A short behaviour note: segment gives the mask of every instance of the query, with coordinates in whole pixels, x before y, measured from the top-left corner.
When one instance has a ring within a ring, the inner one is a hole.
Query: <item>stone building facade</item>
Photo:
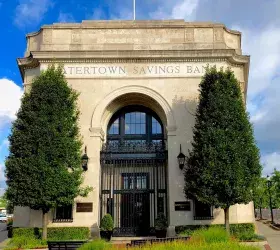
[[[199,95],[198,86],[207,66],[231,67],[239,81],[246,102],[249,65],[249,56],[242,55],[241,44],[241,33],[227,29],[223,24],[211,23],[191,23],[180,20],[168,20],[164,21],[84,21],[80,23],[73,23],[45,25],[38,32],[27,34],[27,46],[25,57],[17,60],[24,83],[25,90],[29,90],[32,79],[51,63],[63,63],[66,78],[69,84],[80,93],[79,99],[80,117],[80,129],[89,159],[88,168],[84,173],[84,184],[94,188],[87,198],[76,197],[74,207],[56,209],[50,213],[50,227],[69,226],[90,226],[93,232],[97,232],[101,217],[107,213],[113,214],[115,226],[115,235],[141,235],[151,233],[157,214],[161,212],[168,217],[169,235],[174,234],[176,226],[183,225],[212,224],[224,224],[224,215],[222,210],[204,206],[195,201],[186,200],[183,191],[184,180],[183,171],[178,167],[177,156],[180,151],[180,144],[184,155],[190,149],[193,135],[192,130],[195,119],[194,115]],[[15,212],[15,226],[41,226],[41,213],[27,208],[17,208]],[[230,207],[230,223],[250,223],[254,221],[253,203],[246,205],[241,204]]]

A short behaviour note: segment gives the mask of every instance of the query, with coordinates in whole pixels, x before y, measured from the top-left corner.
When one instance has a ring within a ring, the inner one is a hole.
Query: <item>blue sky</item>
[[[264,166],[263,174],[270,174],[274,168],[280,169],[280,85],[280,0],[144,0],[136,0],[137,6],[137,19],[184,19],[188,21],[210,21],[224,23],[228,28],[240,30],[243,35],[242,43],[243,53],[251,55],[251,61],[247,108],[250,113],[251,120],[254,125],[256,139],[261,152],[262,161]],[[30,32],[37,31],[42,25],[57,22],[80,22],[87,19],[132,19],[133,13],[133,0],[0,0],[0,28],[1,32],[0,47],[1,58],[0,63],[0,188],[5,188],[4,165],[5,158],[8,153],[8,142],[7,137],[10,132],[11,123],[15,118],[15,114],[20,104],[19,100],[22,94],[22,82],[15,58],[23,57],[26,46],[25,35]]]

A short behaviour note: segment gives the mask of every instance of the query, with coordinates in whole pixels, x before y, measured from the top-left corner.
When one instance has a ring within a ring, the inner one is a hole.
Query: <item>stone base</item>
[[[100,236],[100,231],[98,227],[91,227],[90,230],[91,234],[91,238],[95,239],[98,238],[99,240]]]
[[[169,226],[167,229],[167,237],[175,237],[176,235],[175,226]]]

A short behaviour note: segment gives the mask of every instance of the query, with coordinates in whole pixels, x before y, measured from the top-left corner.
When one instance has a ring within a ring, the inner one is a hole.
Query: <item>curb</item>
[[[272,224],[268,225],[273,229],[277,231],[280,231],[280,228],[277,227]]]
[[[270,244],[265,244],[264,246],[265,250],[272,250],[272,248],[268,245]]]

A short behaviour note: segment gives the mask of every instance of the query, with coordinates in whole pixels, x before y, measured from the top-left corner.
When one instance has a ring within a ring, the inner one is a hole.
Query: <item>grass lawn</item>
[[[147,245],[139,247],[132,247],[132,249],[151,250],[220,250],[224,249],[229,250],[259,250],[259,247],[241,245],[237,240],[232,238],[233,237],[228,236],[224,229],[220,228],[210,228],[208,229],[200,229],[193,232],[191,239],[187,242],[182,242],[178,241],[169,243],[160,243],[151,245]],[[79,250],[109,250],[120,249],[118,247],[100,240],[95,240],[80,247]],[[122,248],[125,249],[125,247]]]

